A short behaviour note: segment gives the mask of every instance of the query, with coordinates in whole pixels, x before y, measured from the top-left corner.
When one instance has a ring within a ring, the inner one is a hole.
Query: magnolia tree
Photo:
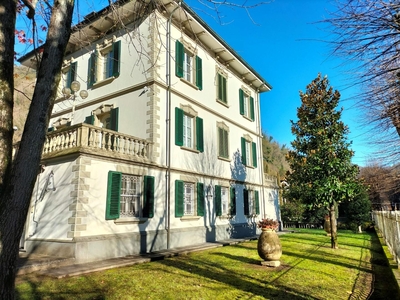
[[[330,216],[331,230],[331,248],[338,248],[335,208],[339,202],[352,200],[358,184],[356,178],[359,168],[351,163],[351,159],[354,154],[350,147],[351,143],[347,141],[348,128],[341,120],[342,110],[337,109],[341,93],[329,86],[327,77],[321,78],[320,74],[307,87],[305,92],[300,92],[301,104],[297,111],[298,122],[291,121],[292,129],[295,139],[291,144],[293,149],[289,151],[287,158],[291,171],[287,176],[288,187],[285,191],[285,197],[290,201],[300,201],[310,208],[316,208],[325,207]]]

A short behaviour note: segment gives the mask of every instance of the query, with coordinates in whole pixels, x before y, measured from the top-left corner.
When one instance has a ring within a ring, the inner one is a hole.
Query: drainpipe
[[[263,163],[262,140],[261,119],[261,111],[260,113],[261,106],[260,97],[260,93],[257,89],[257,94],[256,100],[258,105],[256,106],[257,108],[258,121],[257,128],[257,133],[259,137],[259,155],[261,164],[259,169],[260,171],[261,180],[262,186],[262,192],[261,194],[263,206],[263,215],[262,219],[266,217],[266,210],[265,195],[264,176]]]
[[[170,249],[170,205],[171,197],[170,192],[171,178],[170,173],[171,175],[171,24],[173,15],[177,9],[181,7],[181,2],[178,2],[178,6],[174,8],[170,15],[168,19],[166,37],[166,79],[167,84],[166,95],[167,108],[166,113],[166,165],[167,163],[166,180],[167,184],[166,185],[166,224],[165,228],[167,233],[167,249]]]

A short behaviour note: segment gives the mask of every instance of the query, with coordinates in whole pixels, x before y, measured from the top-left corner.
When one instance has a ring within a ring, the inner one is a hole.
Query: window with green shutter
[[[248,215],[250,214],[249,205],[249,191],[246,189],[243,190],[244,207],[244,215]]]
[[[109,78],[115,78],[119,77],[120,73],[121,61],[121,41],[116,41],[110,46],[106,46],[98,50],[96,49],[91,55],[88,62],[88,77],[87,81],[89,89],[95,84]]]
[[[258,191],[245,189],[243,190],[244,206],[244,214],[248,216],[259,215],[260,213],[259,195]]]
[[[176,180],[175,183],[175,217],[182,217],[184,214],[184,182],[180,180]]]
[[[154,215],[154,200],[155,202],[154,195],[155,181],[155,177],[151,176],[144,176],[144,183],[143,204],[143,217],[148,218],[152,218]]]
[[[253,167],[257,168],[255,167],[257,167],[257,154],[256,143],[252,142],[252,157]]]
[[[218,156],[224,158],[229,158],[229,134],[227,126],[224,126],[224,124],[218,124]]]
[[[64,87],[71,88],[71,83],[76,80],[77,64],[77,62],[72,62],[69,67],[65,73],[63,73],[64,78],[65,80]]]
[[[258,191],[254,191],[254,197],[255,205],[254,203],[255,209],[255,214],[258,215],[260,214],[260,208],[259,197],[259,193]]]
[[[84,123],[92,125],[94,125],[94,121],[95,117],[94,115],[90,115],[86,117]]]
[[[215,187],[215,208],[216,216],[220,216],[222,215],[222,211],[221,192],[221,186],[217,185]]]
[[[250,96],[250,94],[241,89],[239,89],[239,104],[240,114],[247,118],[252,120],[253,122],[255,119],[254,102],[254,98]]]
[[[198,182],[197,185],[197,216],[204,216],[204,184]]]
[[[225,76],[219,73],[217,75],[217,92],[218,94],[217,99],[222,102],[226,104],[227,104],[227,80]]]
[[[114,220],[122,218],[152,218],[154,215],[154,204],[155,200],[154,196],[155,180],[153,176],[142,176],[126,174],[120,173],[122,172],[109,171],[108,176],[106,208],[106,220]]]
[[[203,74],[202,65],[202,59],[198,56],[193,53],[193,48],[192,50],[186,49],[184,45],[178,40],[176,40],[175,45],[175,73],[177,77],[181,78],[195,86],[200,90],[204,89],[203,88],[203,79],[202,72]]]
[[[236,216],[236,189],[234,187],[230,187],[230,215],[234,216],[235,214]]]
[[[175,145],[183,147],[195,149],[200,152],[204,152],[204,146],[203,123],[203,119],[199,117],[195,117],[187,113],[182,109],[175,107]]]
[[[256,143],[255,143],[251,141],[246,138],[242,137],[241,140],[241,151],[242,161],[243,165],[252,167],[256,168],[257,166],[257,148]]]
[[[111,220],[119,218],[120,214],[120,202],[121,184],[122,174],[123,173],[110,171],[108,174],[107,198],[106,205],[106,217],[105,215],[106,220]]]

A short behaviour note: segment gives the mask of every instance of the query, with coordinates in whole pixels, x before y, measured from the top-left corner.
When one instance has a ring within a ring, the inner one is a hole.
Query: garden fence
[[[400,265],[400,260],[399,262],[400,256],[400,211],[373,211],[372,215],[375,225],[379,230],[382,234],[385,241],[388,247],[396,262]]]

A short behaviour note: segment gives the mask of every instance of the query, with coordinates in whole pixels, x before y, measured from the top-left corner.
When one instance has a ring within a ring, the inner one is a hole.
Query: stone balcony
[[[48,159],[76,153],[86,153],[106,157],[110,157],[127,160],[150,162],[152,157],[152,142],[139,138],[111,130],[106,129],[83,123],[81,123],[48,133],[44,145],[43,150],[42,159]]]

